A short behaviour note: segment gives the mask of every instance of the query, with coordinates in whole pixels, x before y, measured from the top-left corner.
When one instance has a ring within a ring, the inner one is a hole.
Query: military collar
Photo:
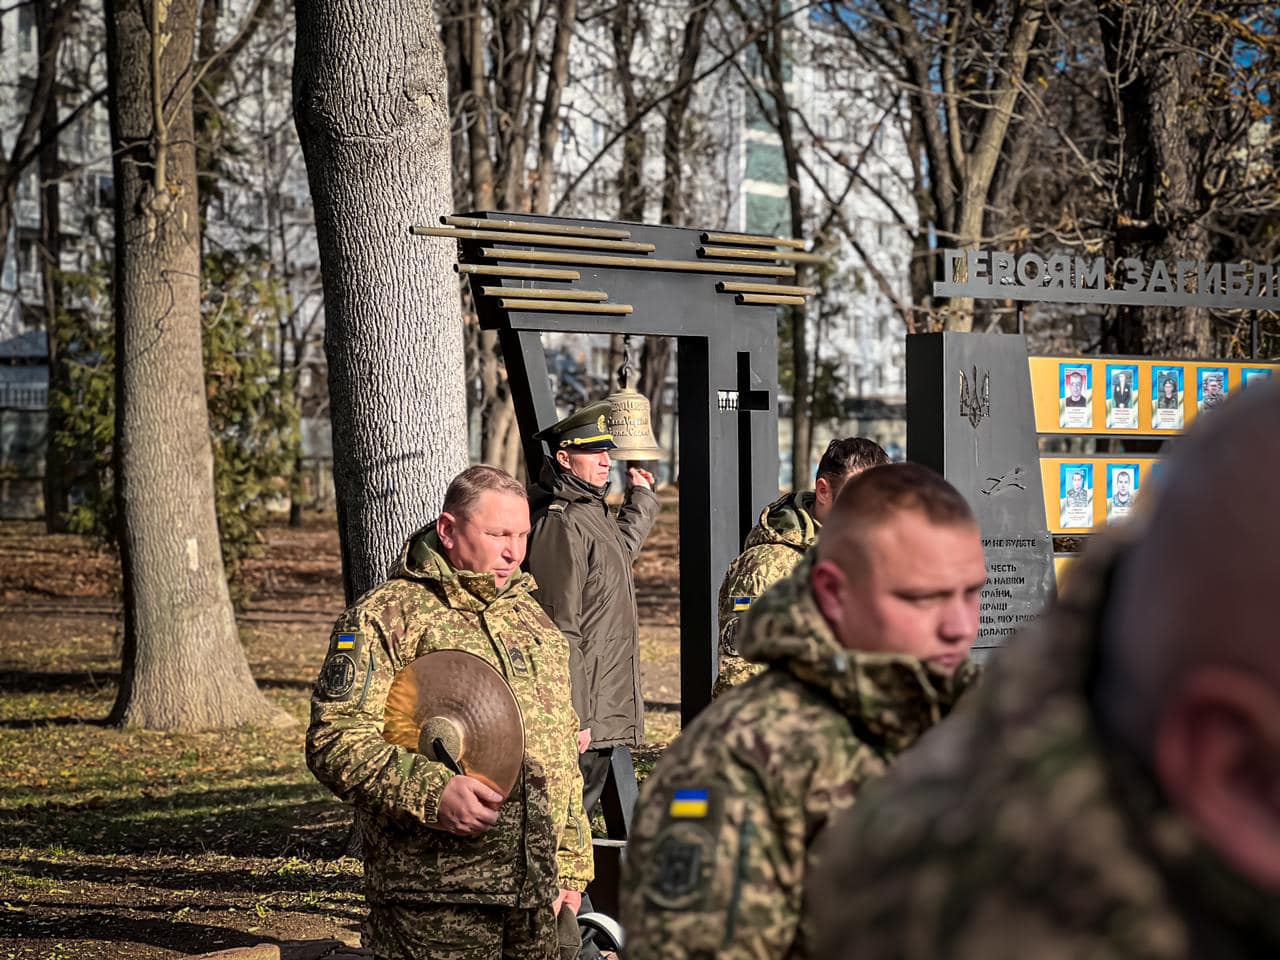
[[[977,681],[978,668],[967,662],[950,677],[914,657],[895,654],[877,654],[843,649],[819,609],[808,584],[813,555],[806,555],[792,575],[774,586],[753,604],[744,620],[738,648],[744,657],[786,671],[833,702],[849,719],[859,736],[890,757],[905,749],[948,714],[960,695]]]

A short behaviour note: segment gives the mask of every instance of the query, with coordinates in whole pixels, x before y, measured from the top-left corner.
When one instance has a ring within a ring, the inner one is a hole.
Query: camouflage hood
[[[510,598],[527,594],[537,586],[527,571],[519,570],[511,576],[504,587],[498,588],[493,574],[456,570],[448,561],[441,546],[436,527],[436,521],[432,521],[429,525],[411,537],[403,549],[391,572],[391,578],[415,580],[434,584],[436,591],[452,609],[482,612],[501,597]]]
[[[948,676],[915,657],[892,654],[877,654],[848,650],[841,646],[818,608],[809,585],[812,557],[807,555],[791,576],[772,587],[749,609],[738,638],[741,656],[786,672],[829,697],[848,716],[860,736],[894,754],[906,748],[949,713],[960,695],[977,681],[978,668],[969,662]]]
[[[781,544],[803,551],[811,547],[816,541],[821,525],[813,516],[817,497],[813,491],[804,491],[785,495],[769,505],[762,512],[757,526],[752,529],[744,544],[744,549],[764,544]]]

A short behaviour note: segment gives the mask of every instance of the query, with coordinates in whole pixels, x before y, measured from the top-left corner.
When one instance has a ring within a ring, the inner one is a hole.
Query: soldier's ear
[[[566,470],[570,470],[571,461],[570,456],[567,450],[561,448],[556,451],[554,457],[557,464],[562,468]]]
[[[824,476],[818,476],[815,482],[815,496],[817,500],[825,506],[830,504],[833,499],[833,493],[831,484],[828,478]]]
[[[457,518],[452,514],[444,511],[437,520],[437,534],[442,546],[446,549],[452,549],[456,539],[456,528]]]
[[[1202,838],[1239,872],[1267,890],[1280,894],[1280,694],[1262,678],[1233,668],[1201,666],[1193,669],[1170,698],[1161,714],[1155,740],[1154,760],[1158,777],[1171,805],[1191,821]]]
[[[846,576],[839,566],[830,559],[816,561],[810,573],[811,590],[819,609],[837,636],[841,636],[844,617],[843,593],[846,585]]]

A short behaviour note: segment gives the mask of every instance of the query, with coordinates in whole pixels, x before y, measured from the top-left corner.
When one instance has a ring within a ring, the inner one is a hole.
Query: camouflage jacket
[[[629,960],[656,958],[794,958],[810,956],[808,934],[799,926],[813,840],[834,812],[852,805],[864,784],[881,776],[897,755],[948,713],[955,699],[977,675],[969,664],[952,677],[941,676],[913,657],[856,653],[842,648],[819,612],[808,585],[809,561],[804,561],[793,575],[762,596],[743,623],[743,653],[769,664],[769,670],[715,701],[670,745],[643,786],[635,815],[623,874],[622,913]]]
[[[822,934],[818,944],[823,957],[879,960],[924,957],[940,960],[1022,960],[1026,958],[1089,958],[1093,960],[1236,960],[1280,956],[1280,899],[1250,886],[1196,840],[1190,825],[1161,802],[1153,778],[1101,730],[1088,694],[1097,650],[1097,630],[1112,558],[1100,542],[1073,567],[1056,607],[996,658],[983,690],[954,718],[910,756],[825,838],[811,922]]]
[[[785,495],[764,509],[757,524],[747,535],[743,552],[728,566],[719,593],[718,614],[721,653],[728,656],[739,655],[736,639],[740,615],[771,586],[791,574],[806,551],[814,545],[821,526],[813,516],[815,493],[809,491]]]
[[[363,595],[335,624],[324,668],[316,685],[307,740],[307,763],[320,781],[357,808],[365,857],[366,900],[382,903],[419,902],[534,907],[551,903],[560,887],[582,890],[593,875],[589,825],[582,809],[582,781],[577,762],[576,719],[570,701],[567,643],[529,594],[535,583],[527,574],[517,574],[498,592],[492,575],[454,571],[443,556],[433,524],[409,541],[389,581]],[[520,705],[525,729],[525,759],[519,782],[500,809],[498,824],[477,838],[462,838],[434,827],[441,793],[453,775],[443,765],[383,739],[385,700],[395,674],[419,656],[442,649],[460,649],[479,656],[503,673]]]

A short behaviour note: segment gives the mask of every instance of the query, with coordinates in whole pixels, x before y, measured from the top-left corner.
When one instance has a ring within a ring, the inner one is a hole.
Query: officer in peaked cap
[[[659,506],[650,472],[634,468],[628,470],[628,488],[622,505],[615,515],[606,504],[611,464],[609,453],[616,445],[607,423],[612,410],[610,402],[596,400],[534,436],[547,442],[552,453],[543,466],[528,545],[527,566],[539,585],[534,595],[568,640],[573,704],[580,720],[579,748],[584,780],[584,800],[589,810],[601,797],[615,750],[643,743],[643,703],[640,689],[638,620],[632,566],[657,517]]]
[[[554,453],[561,450],[588,452],[594,453],[614,449],[616,445],[607,423],[612,410],[611,404],[606,400],[599,400],[588,404],[556,423],[534,434],[534,439],[546,441]]]

